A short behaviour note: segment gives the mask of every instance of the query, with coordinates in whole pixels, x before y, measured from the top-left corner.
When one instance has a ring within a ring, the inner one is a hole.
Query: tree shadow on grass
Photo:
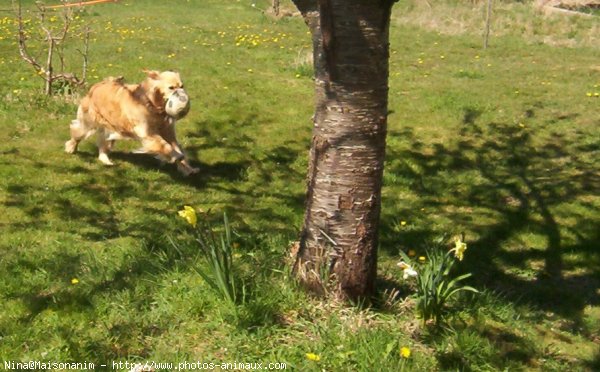
[[[399,228],[397,219],[384,218],[382,222],[382,249],[395,256],[399,245],[404,248],[418,246],[431,237],[449,232],[439,230],[448,223],[435,224],[435,218],[451,221],[457,233],[467,230],[469,246],[464,266],[483,285],[500,290],[513,300],[570,320],[572,330],[585,328],[581,318],[586,305],[599,305],[600,267],[600,210],[594,201],[600,191],[600,178],[594,156],[599,146],[589,144],[589,133],[577,132],[537,131],[515,123],[499,123],[477,124],[479,114],[466,108],[460,135],[448,142],[424,146],[410,129],[389,133],[388,138],[411,144],[405,149],[388,148],[386,170],[397,183],[416,196],[417,202],[398,207],[400,214],[426,208],[418,227]],[[531,108],[523,115],[534,118],[536,112]]]

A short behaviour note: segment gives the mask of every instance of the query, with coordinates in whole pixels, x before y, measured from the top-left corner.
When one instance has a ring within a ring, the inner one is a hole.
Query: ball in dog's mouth
[[[182,89],[176,89],[170,96],[167,101],[165,108],[166,113],[170,116],[176,119],[183,118],[189,112],[190,108],[190,101],[188,96],[186,92]]]

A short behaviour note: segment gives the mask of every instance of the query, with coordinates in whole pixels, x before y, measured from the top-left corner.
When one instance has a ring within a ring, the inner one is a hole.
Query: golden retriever
[[[197,173],[198,169],[190,166],[186,156],[177,141],[175,133],[175,122],[189,112],[189,100],[183,86],[179,73],[171,71],[145,71],[147,78],[141,84],[125,84],[122,78],[109,78],[92,86],[87,95],[81,100],[77,113],[77,119],[72,121],[70,128],[71,139],[65,143],[65,152],[74,154],[79,143],[98,131],[99,160],[106,165],[113,165],[108,155],[116,140],[129,138],[141,141],[142,147],[138,152],[155,154],[160,160],[177,164],[178,170],[186,176]],[[178,113],[171,109],[174,97],[184,104]]]

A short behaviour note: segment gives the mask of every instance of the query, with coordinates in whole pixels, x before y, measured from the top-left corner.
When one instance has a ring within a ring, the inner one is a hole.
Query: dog
[[[86,96],[81,100],[77,112],[77,119],[72,121],[70,125],[71,139],[65,143],[65,152],[75,153],[80,142],[97,132],[98,136],[97,143],[99,151],[98,159],[105,165],[113,165],[108,155],[117,139],[138,139],[143,147],[135,152],[154,154],[162,162],[177,163],[177,169],[185,176],[197,173],[199,169],[192,167],[176,139],[175,126],[177,120],[185,116],[189,110],[189,100],[179,73],[171,71],[164,72],[144,70],[147,78],[139,84],[125,84],[123,78],[108,78],[92,86]],[[173,110],[173,101],[177,107]]]

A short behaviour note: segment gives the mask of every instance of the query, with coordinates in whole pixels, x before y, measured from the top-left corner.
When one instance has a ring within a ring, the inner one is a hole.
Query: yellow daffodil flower
[[[451,252],[454,252],[455,256],[456,257],[457,257],[459,261],[462,261],[464,257],[464,252],[465,252],[467,248],[467,244],[462,241],[461,238],[456,238],[455,243],[455,247],[451,249]]]
[[[410,277],[415,277],[418,275],[417,271],[404,261],[400,261],[397,265],[402,271],[403,269],[403,279],[407,279]]]
[[[195,210],[190,206],[185,205],[183,210],[178,211],[179,216],[180,216],[185,219],[188,223],[194,227],[196,227],[197,223],[197,216]]]

